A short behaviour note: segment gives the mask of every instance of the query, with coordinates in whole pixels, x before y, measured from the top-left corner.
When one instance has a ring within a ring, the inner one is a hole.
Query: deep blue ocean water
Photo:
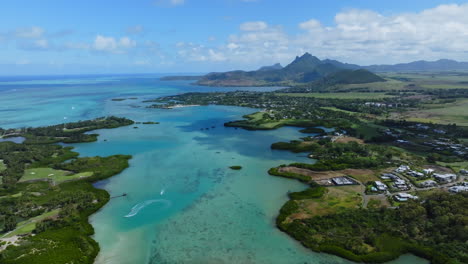
[[[274,220],[280,207],[287,199],[287,192],[302,190],[305,186],[295,181],[269,176],[267,169],[282,164],[307,160],[305,156],[270,149],[271,143],[299,138],[301,134],[297,128],[286,127],[273,131],[248,131],[222,126],[225,122],[238,119],[256,109],[219,106],[191,107],[169,110],[145,108],[144,100],[160,96],[189,92],[222,91],[239,89],[194,86],[185,81],[163,82],[158,80],[159,75],[113,75],[115,76],[0,77],[0,127],[5,128],[48,125],[112,115],[127,117],[137,121],[158,121],[160,125],[141,125],[97,131],[100,135],[97,143],[73,144],[81,156],[124,154],[134,155],[129,168],[122,173],[95,185],[109,191],[113,197],[127,192],[127,197],[113,199],[90,220],[96,231],[95,238],[102,248],[96,263],[278,263],[351,263],[338,257],[311,252],[274,227]],[[423,260],[407,254],[392,263],[428,263]],[[228,169],[233,165],[241,165],[244,169],[236,171]],[[112,101],[113,98],[134,98],[123,101]],[[266,90],[266,88],[241,88],[251,90]]]

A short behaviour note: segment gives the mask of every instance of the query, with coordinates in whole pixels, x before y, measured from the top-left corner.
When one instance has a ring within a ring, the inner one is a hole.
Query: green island
[[[81,158],[69,147],[64,147],[53,143],[62,142],[90,142],[96,140],[97,134],[83,134],[91,130],[114,128],[134,124],[127,118],[108,117],[86,121],[36,128],[8,129],[0,129],[2,135],[15,135],[27,139],[21,144],[10,142],[0,142],[1,177],[0,200],[0,263],[93,263],[99,251],[99,246],[90,236],[94,234],[94,229],[88,222],[88,217],[107,203],[110,198],[108,193],[104,190],[93,187],[92,183],[108,178],[119,173],[128,167],[128,160],[132,157],[127,155],[117,155],[106,157],[89,157]]]
[[[271,145],[273,150],[307,154],[311,161],[307,163],[282,164],[268,171],[270,175],[298,180],[308,186],[304,191],[287,194],[290,200],[283,205],[276,220],[277,227],[302,243],[306,247],[318,252],[330,253],[356,262],[381,263],[395,259],[406,252],[428,259],[433,263],[468,263],[466,229],[468,189],[468,113],[464,111],[468,98],[468,86],[461,79],[468,80],[467,74],[450,72],[426,73],[379,73],[381,80],[370,79],[357,83],[352,76],[342,73],[337,77],[329,76],[330,80],[321,79],[303,84],[295,83],[287,88],[271,92],[228,92],[190,93],[144,101],[149,108],[169,108],[173,106],[210,105],[222,105],[248,107],[258,109],[255,113],[244,116],[243,120],[228,122],[224,126],[255,130],[269,130],[287,126],[299,127],[304,136],[287,142],[278,142]],[[212,76],[212,85],[220,85],[219,79],[230,80],[233,74],[241,76],[250,72],[209,75],[198,79],[199,83]]]

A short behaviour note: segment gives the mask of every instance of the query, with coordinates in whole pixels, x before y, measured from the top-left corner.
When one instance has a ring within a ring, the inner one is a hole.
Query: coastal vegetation
[[[100,247],[90,236],[95,232],[88,222],[88,217],[104,205],[110,198],[106,191],[94,188],[91,183],[113,176],[128,167],[128,161],[132,156],[118,155],[107,157],[94,157],[78,158],[78,154],[69,147],[63,147],[52,143],[70,139],[77,140],[81,138],[87,143],[88,138],[78,135],[96,128],[112,128],[133,123],[131,120],[112,117],[105,119],[99,119],[41,128],[17,129],[19,134],[34,140],[20,144],[5,142],[0,142],[0,157],[4,160],[6,169],[2,173],[2,185],[0,189],[0,239],[3,243],[0,247],[0,263],[93,263]]]
[[[224,126],[256,130],[267,130],[287,126],[299,127],[304,137],[286,142],[276,142],[271,145],[271,149],[305,153],[312,159],[310,163],[296,163],[270,168],[269,175],[299,180],[308,186],[303,192],[288,193],[290,200],[281,208],[276,221],[278,227],[312,250],[334,254],[357,262],[380,263],[394,259],[402,254],[411,253],[428,259],[435,263],[463,263],[467,261],[464,231],[466,214],[466,193],[450,194],[444,189],[436,187],[425,189],[419,187],[421,182],[433,178],[427,177],[416,180],[410,177],[402,177],[415,188],[402,192],[417,195],[420,199],[397,203],[393,198],[398,190],[391,186],[386,194],[371,190],[377,180],[392,185],[390,180],[381,180],[380,175],[391,172],[401,165],[408,165],[414,168],[435,168],[441,171],[455,173],[467,168],[468,152],[468,129],[465,125],[464,113],[460,113],[468,96],[467,89],[456,89],[452,87],[426,88],[432,77],[425,74],[415,74],[402,77],[395,74],[381,74],[385,81],[368,82],[363,84],[326,82],[322,79],[322,85],[312,82],[305,84],[295,84],[285,89],[274,92],[191,93],[149,100],[150,108],[165,108],[172,105],[228,105],[256,108],[257,112],[245,116],[243,120],[228,122]],[[464,176],[459,174],[457,183],[442,186],[454,186],[464,182]],[[447,76],[438,78],[439,83],[453,81]]]

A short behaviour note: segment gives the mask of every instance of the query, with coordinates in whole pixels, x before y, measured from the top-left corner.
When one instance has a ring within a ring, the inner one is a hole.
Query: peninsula
[[[76,143],[96,141],[97,134],[84,134],[86,132],[98,129],[108,129],[131,125],[134,121],[124,118],[109,117],[97,119],[37,128],[0,129],[0,134],[23,137],[27,140],[20,144],[6,141],[0,143],[0,158],[1,162],[0,177],[1,186],[0,191],[0,263],[14,263],[93,263],[100,247],[91,237],[94,232],[93,228],[88,222],[88,217],[107,203],[110,197],[105,190],[95,188],[91,183],[108,178],[119,173],[128,167],[128,160],[132,157],[127,155],[117,155],[106,157],[90,157],[82,158],[69,147],[53,144],[59,142]]]

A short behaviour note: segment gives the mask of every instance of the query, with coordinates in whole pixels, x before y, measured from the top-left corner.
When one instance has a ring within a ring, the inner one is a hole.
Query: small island
[[[241,170],[242,168],[242,166],[234,165],[236,166],[230,166],[229,168],[232,170]]]

